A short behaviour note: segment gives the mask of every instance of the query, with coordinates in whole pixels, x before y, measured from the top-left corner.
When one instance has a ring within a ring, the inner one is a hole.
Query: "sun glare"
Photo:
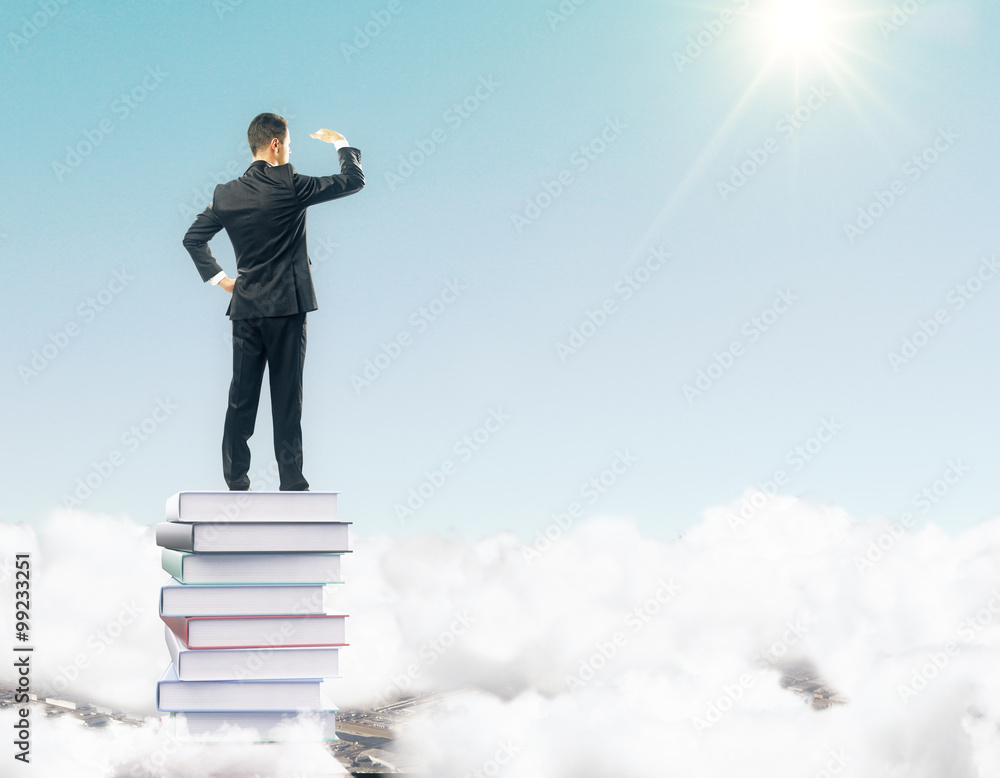
[[[812,0],[786,0],[773,11],[772,24],[775,37],[782,46],[798,48],[817,46],[824,38],[826,15],[819,3]]]

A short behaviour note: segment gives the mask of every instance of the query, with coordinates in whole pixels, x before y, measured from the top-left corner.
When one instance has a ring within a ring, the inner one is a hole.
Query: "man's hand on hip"
[[[232,294],[234,289],[235,284],[235,280],[227,277],[219,280],[218,286],[222,288],[226,291]]]

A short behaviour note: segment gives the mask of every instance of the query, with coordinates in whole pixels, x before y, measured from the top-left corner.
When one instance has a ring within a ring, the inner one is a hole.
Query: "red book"
[[[257,648],[278,647],[345,646],[345,615],[313,614],[314,615],[234,616],[159,616],[186,648]]]

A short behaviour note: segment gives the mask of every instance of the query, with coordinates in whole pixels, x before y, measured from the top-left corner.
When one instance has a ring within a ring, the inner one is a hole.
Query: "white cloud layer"
[[[437,537],[355,539],[347,568],[348,648],[342,652],[342,678],[335,686],[341,708],[368,707],[414,691],[454,692],[405,731],[402,745],[422,758],[433,776],[644,776],[782,778],[841,775],[970,778],[1000,773],[1000,517],[952,538],[933,525],[913,530],[887,521],[858,523],[839,509],[748,493],[761,506],[740,520],[737,504],[711,510],[681,539],[667,544],[641,537],[630,520],[601,519],[549,534],[549,543],[525,548],[513,535],[501,534],[474,544]],[[42,530],[0,523],[1,632],[13,643],[13,553],[32,553],[32,681],[39,690],[155,717],[155,683],[169,660],[156,607],[159,586],[166,581],[151,530],[125,518],[59,510]],[[34,775],[153,776],[242,774],[233,754],[220,747],[195,747],[163,757],[164,739],[152,727],[87,730],[64,718],[33,722]],[[819,712],[779,683],[783,667],[806,661],[849,702]],[[12,663],[0,664],[0,682],[14,684]],[[283,758],[306,755],[305,747],[287,745]],[[9,709],[0,723],[10,733]]]

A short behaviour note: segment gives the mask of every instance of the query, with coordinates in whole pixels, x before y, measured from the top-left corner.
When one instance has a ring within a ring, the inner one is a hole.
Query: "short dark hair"
[[[247,133],[251,154],[255,156],[259,150],[269,145],[271,140],[276,138],[283,143],[287,130],[287,121],[281,116],[271,113],[260,113],[250,123]]]

